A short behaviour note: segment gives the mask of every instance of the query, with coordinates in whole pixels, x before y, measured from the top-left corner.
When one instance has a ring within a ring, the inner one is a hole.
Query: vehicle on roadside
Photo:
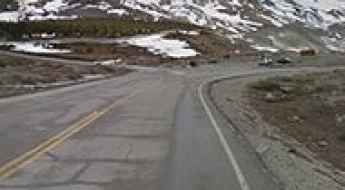
[[[286,65],[287,64],[291,64],[292,62],[293,61],[289,58],[287,57],[283,57],[279,59],[276,61],[276,62],[280,64]]]
[[[317,50],[309,48],[305,49],[304,49],[299,52],[301,56],[314,56],[318,53]]]
[[[270,57],[269,59],[266,55],[262,55],[264,56],[261,56],[261,61],[257,64],[260,66],[272,66],[273,65],[273,61]]]

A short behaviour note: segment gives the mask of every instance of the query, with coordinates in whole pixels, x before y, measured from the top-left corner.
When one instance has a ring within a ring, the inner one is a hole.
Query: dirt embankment
[[[130,71],[126,69],[100,65],[77,65],[57,63],[52,63],[44,61],[40,61],[13,57],[0,55],[0,97],[4,97],[23,94],[26,93],[31,93],[61,86],[71,85],[73,84],[115,76],[121,75]]]
[[[296,75],[288,77],[275,77],[263,80],[250,84],[248,94],[252,105],[263,117],[265,121],[278,128],[288,135],[294,138],[316,154],[320,158],[325,160],[341,170],[345,171],[345,88],[345,71],[336,71],[328,73],[319,73],[300,75]]]
[[[267,167],[278,179],[287,190],[326,190],[339,190],[345,188],[345,172],[344,168],[345,148],[344,136],[345,132],[344,114],[345,106],[345,71],[336,70],[332,72],[316,73],[308,73],[297,72],[300,74],[274,72],[270,74],[258,75],[236,79],[221,81],[213,84],[210,93],[212,100],[224,117],[230,120],[235,128],[242,132],[265,163]]]

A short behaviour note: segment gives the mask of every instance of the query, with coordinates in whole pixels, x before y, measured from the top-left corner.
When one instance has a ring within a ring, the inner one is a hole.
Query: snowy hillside
[[[326,29],[328,26],[345,21],[345,1],[339,0],[260,0],[256,1],[244,0],[172,0],[168,3],[163,0],[128,0],[121,3],[126,7],[142,11],[157,17],[162,17],[171,18],[182,17],[195,24],[200,25],[208,25],[214,27],[219,27],[224,28],[230,31],[252,31],[263,25],[257,21],[261,18],[269,21],[274,25],[280,27],[285,24],[296,22],[305,23],[307,26]]]
[[[36,20],[59,19],[73,19],[82,16],[92,16],[131,17],[134,19],[147,19],[158,20],[162,19],[177,20],[184,20],[199,26],[205,26],[214,29],[221,29],[231,34],[250,34],[265,28],[274,28],[281,29],[296,25],[309,29],[319,29],[324,32],[318,39],[334,50],[334,46],[338,46],[335,39],[341,39],[344,34],[341,30],[333,31],[331,26],[340,25],[345,21],[345,0],[19,0],[20,3],[18,11],[12,10],[0,10],[0,21],[4,21],[15,22],[19,19]]]
[[[107,14],[128,15],[134,11],[141,12],[151,16],[155,19],[182,19],[201,26],[208,26],[214,28],[222,28],[235,33],[255,31],[269,22],[271,24],[278,27],[296,22],[304,23],[306,26],[325,29],[331,25],[343,22],[345,21],[345,1],[339,0],[119,0],[115,1],[111,0],[97,0],[93,1],[81,0],[20,0],[20,13],[27,15],[30,20],[53,19],[73,18],[79,15],[69,15],[69,18],[59,13],[67,10],[76,9],[86,10],[89,9],[97,9]],[[14,21],[20,14],[13,12],[4,11],[0,16],[0,20],[5,20]]]
[[[260,0],[262,7],[266,10],[270,11],[273,16],[277,20],[282,23],[301,22],[311,27],[327,29],[328,26],[335,24],[340,23],[345,21],[345,1],[337,0],[275,0]]]

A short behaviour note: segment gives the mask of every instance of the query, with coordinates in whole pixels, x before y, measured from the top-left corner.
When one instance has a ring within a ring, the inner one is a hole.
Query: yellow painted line
[[[110,105],[102,110],[93,112],[77,122],[55,136],[50,138],[33,149],[13,160],[0,167],[0,178],[4,179],[9,177],[19,170],[38,159],[46,153],[50,151],[60,145],[66,140],[72,136],[88,126],[102,116],[111,110],[115,106],[121,102],[115,101]],[[133,95],[127,96],[126,100],[135,95],[133,92]]]
[[[56,147],[56,143],[61,141],[62,139],[64,140],[70,137],[71,132],[76,130],[77,129],[78,129],[86,123],[89,123],[89,121],[93,121],[97,113],[95,112],[94,112],[89,115],[75,124],[53,137],[44,142],[28,152],[13,160],[7,163],[3,166],[0,169],[0,177],[2,178],[6,178],[12,175],[16,171],[37,159],[42,155],[50,150],[55,147]]]

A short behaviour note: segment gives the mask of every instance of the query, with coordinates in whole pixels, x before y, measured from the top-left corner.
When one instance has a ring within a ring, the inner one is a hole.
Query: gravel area
[[[307,145],[298,141],[292,136],[287,135],[284,131],[268,122],[265,117],[254,108],[250,101],[250,97],[247,90],[249,84],[268,77],[273,77],[277,74],[272,74],[263,76],[254,76],[246,78],[230,80],[226,80],[213,84],[210,94],[219,111],[223,113],[225,117],[232,120],[236,126],[248,139],[257,152],[262,158],[266,165],[281,181],[285,186],[287,190],[326,190],[340,190],[345,188],[345,173],[328,162],[324,161],[314,152],[310,150]]]

